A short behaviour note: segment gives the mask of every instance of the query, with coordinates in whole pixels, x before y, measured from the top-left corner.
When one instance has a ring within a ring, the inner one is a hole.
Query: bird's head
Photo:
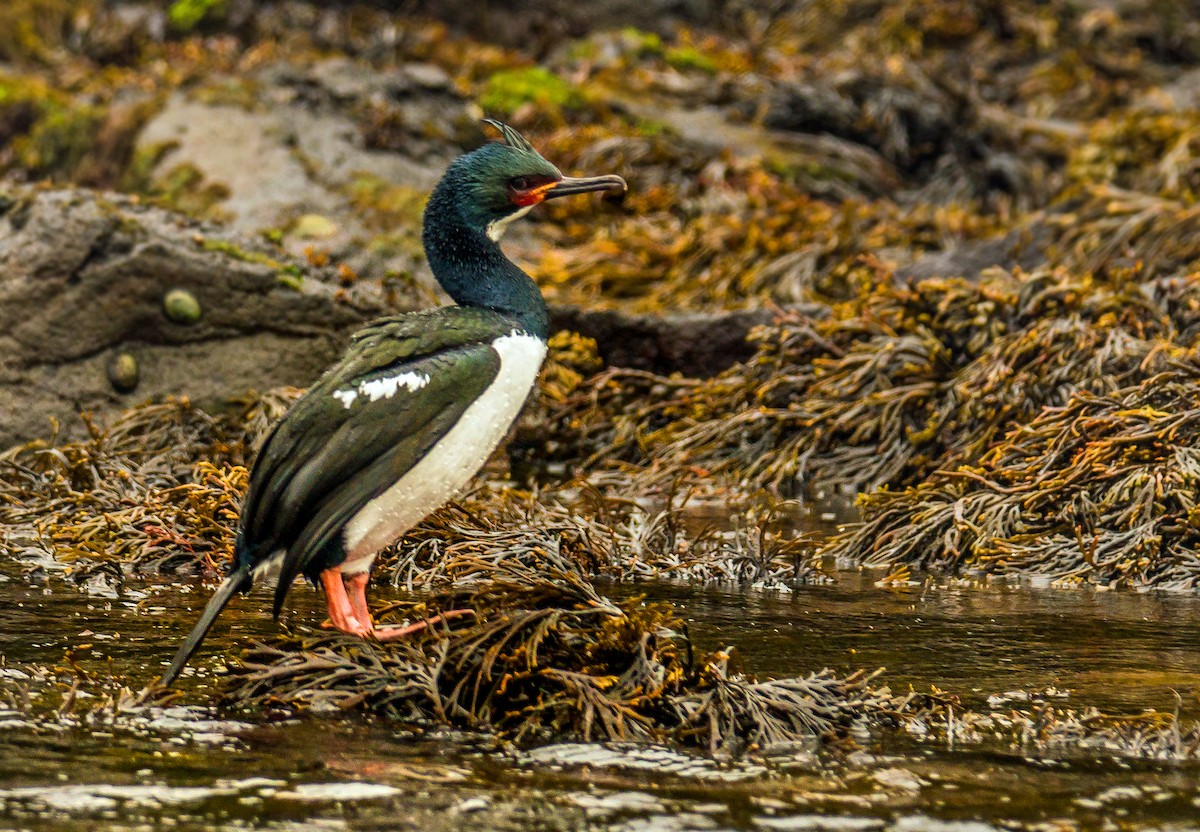
[[[483,120],[500,131],[504,141],[489,143],[453,162],[436,190],[444,192],[450,190],[462,218],[471,226],[482,231],[494,241],[499,239],[507,225],[543,201],[580,193],[611,190],[623,192],[628,188],[621,176],[566,177],[513,128],[492,119]]]

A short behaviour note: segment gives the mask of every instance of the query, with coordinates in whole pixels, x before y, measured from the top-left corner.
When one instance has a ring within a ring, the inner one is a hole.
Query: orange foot
[[[346,576],[336,568],[321,572],[321,581],[325,591],[329,615],[329,620],[322,624],[323,628],[334,629],[366,639],[373,638],[381,642],[397,641],[435,625],[468,615],[474,615],[474,611],[469,609],[450,610],[404,626],[375,627],[366,604],[365,589],[370,576],[367,572]]]
[[[472,609],[456,609],[444,612],[404,626],[397,626],[375,627],[374,632],[374,637],[381,642],[397,641],[443,622],[469,615],[476,615]]]

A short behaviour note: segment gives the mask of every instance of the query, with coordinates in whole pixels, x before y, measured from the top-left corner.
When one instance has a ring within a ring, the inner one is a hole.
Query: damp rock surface
[[[70,436],[82,427],[71,411],[87,410],[102,419],[131,404],[110,386],[107,365],[113,352],[137,352],[137,396],[185,395],[199,401],[219,401],[255,388],[308,383],[337,356],[349,332],[371,317],[416,306],[415,298],[385,298],[379,287],[365,284],[343,293],[314,270],[296,286],[290,260],[258,243],[228,237],[219,231],[117,195],[78,190],[11,189],[12,203],[0,218],[0,394],[23,405],[0,413],[0,439],[5,445],[49,433],[54,419]],[[164,297],[184,291],[188,325],[177,324],[164,313]],[[202,308],[203,316],[190,320]]]

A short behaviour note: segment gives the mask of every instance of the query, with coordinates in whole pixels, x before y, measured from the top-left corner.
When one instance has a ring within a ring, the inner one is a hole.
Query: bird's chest
[[[501,359],[496,378],[465,410],[459,419],[404,476],[355,514],[345,528],[344,541],[348,556],[341,568],[344,573],[357,573],[369,569],[377,551],[393,542],[459,491],[484,464],[506,434],[519,413],[535,382],[545,355],[546,345],[541,339],[521,333],[514,333],[497,339],[491,344]]]

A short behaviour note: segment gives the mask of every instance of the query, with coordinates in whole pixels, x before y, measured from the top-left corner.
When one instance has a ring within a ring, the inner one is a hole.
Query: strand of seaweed
[[[446,571],[473,577],[424,601],[397,603],[380,615],[383,620],[413,620],[440,610],[466,606],[474,611],[474,622],[464,627],[434,627],[424,636],[388,647],[336,636],[285,637],[250,649],[225,681],[228,701],[256,710],[273,704],[306,709],[364,710],[394,719],[490,730],[519,741],[569,737],[615,740],[670,741],[725,755],[802,739],[843,737],[855,727],[896,721],[904,713],[908,699],[871,686],[876,674],[857,672],[841,679],[827,670],[801,678],[760,681],[731,668],[731,648],[696,656],[684,623],[670,606],[633,600],[615,604],[600,596],[571,557],[553,551],[517,551],[497,562],[467,555],[452,559]]]
[[[882,491],[861,498],[865,521],[829,543],[823,552],[855,563],[978,569],[997,574],[1047,577],[1057,582],[1188,590],[1200,588],[1200,514],[1196,496],[1200,491],[1200,406],[1200,371],[1194,350],[1134,384],[1102,395],[1078,392],[1062,407],[1047,409],[1027,425],[1014,427],[976,466],[960,466],[937,472],[925,483],[896,492]]]

